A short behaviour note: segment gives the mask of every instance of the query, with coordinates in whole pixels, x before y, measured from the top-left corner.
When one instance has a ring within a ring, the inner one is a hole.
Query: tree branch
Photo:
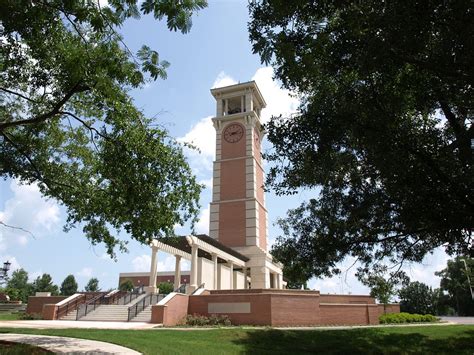
[[[32,118],[22,120],[5,122],[0,124],[0,132],[1,132],[8,128],[23,125],[27,125],[40,123],[45,121],[53,117],[59,113],[62,107],[74,94],[85,91],[89,90],[89,86],[81,86],[83,83],[79,82],[74,85],[72,89],[59,101],[54,105],[52,110]]]
[[[34,103],[38,103],[38,101],[36,101],[24,95],[10,90],[2,87],[0,87],[0,91],[1,90],[8,93],[18,96],[26,100]]]

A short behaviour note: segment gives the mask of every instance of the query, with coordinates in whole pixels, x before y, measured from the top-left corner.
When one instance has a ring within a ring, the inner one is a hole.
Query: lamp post
[[[0,283],[6,283],[8,280],[8,272],[10,269],[11,263],[8,261],[7,261],[3,263],[3,268],[0,269]]]

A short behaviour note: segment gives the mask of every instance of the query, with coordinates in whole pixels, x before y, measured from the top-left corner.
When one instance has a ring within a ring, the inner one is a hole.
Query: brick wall
[[[28,299],[28,305],[27,303],[26,313],[42,313],[44,304],[55,304],[69,297],[67,296],[30,296]]]
[[[320,306],[321,325],[357,325],[378,324],[378,305],[366,304],[339,304],[321,303]]]
[[[163,305],[156,305],[152,306],[152,312],[151,323],[157,323],[162,324],[165,326],[174,326],[180,324],[187,315],[188,311],[189,296],[187,295],[177,293],[167,302]]]
[[[303,294],[286,294],[276,293],[271,295],[271,326],[284,326],[288,325],[299,326],[308,326],[320,324],[320,314],[319,310],[320,304],[320,299],[319,295]]]
[[[400,304],[389,304],[385,305],[381,304],[378,304],[378,307],[379,315],[386,313],[400,313]]]

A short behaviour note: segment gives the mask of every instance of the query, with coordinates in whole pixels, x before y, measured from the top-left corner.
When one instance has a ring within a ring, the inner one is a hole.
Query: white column
[[[232,261],[228,261],[230,272],[230,289],[234,289],[234,278],[233,263]]]
[[[213,286],[216,291],[218,288],[218,261],[217,254],[212,254],[213,268]]]
[[[157,268],[157,255],[158,249],[159,248],[154,245],[151,246],[152,252],[150,269],[149,284],[145,291],[148,293],[156,293],[156,288]]]
[[[278,274],[278,287],[279,289],[283,289],[283,276],[282,274]]]
[[[245,267],[243,268],[244,280],[244,289],[248,289],[248,285],[247,272],[248,271],[247,267]]]
[[[176,290],[181,284],[181,273],[180,266],[181,256],[176,255],[175,258],[175,265],[174,284],[174,289]]]
[[[198,266],[198,248],[196,245],[192,245],[191,266],[191,271],[190,290],[191,292],[197,289],[198,285],[197,286]]]

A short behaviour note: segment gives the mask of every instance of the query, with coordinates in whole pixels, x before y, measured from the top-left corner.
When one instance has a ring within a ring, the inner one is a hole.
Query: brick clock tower
[[[213,190],[212,201],[210,205],[210,226],[209,233],[212,238],[248,257],[247,267],[250,271],[251,288],[282,288],[282,265],[274,262],[267,250],[267,213],[263,186],[264,178],[261,155],[261,141],[264,134],[260,119],[261,110],[267,106],[255,82],[252,81],[210,90],[217,102],[216,117],[212,119],[216,132],[216,157],[213,168]]]

